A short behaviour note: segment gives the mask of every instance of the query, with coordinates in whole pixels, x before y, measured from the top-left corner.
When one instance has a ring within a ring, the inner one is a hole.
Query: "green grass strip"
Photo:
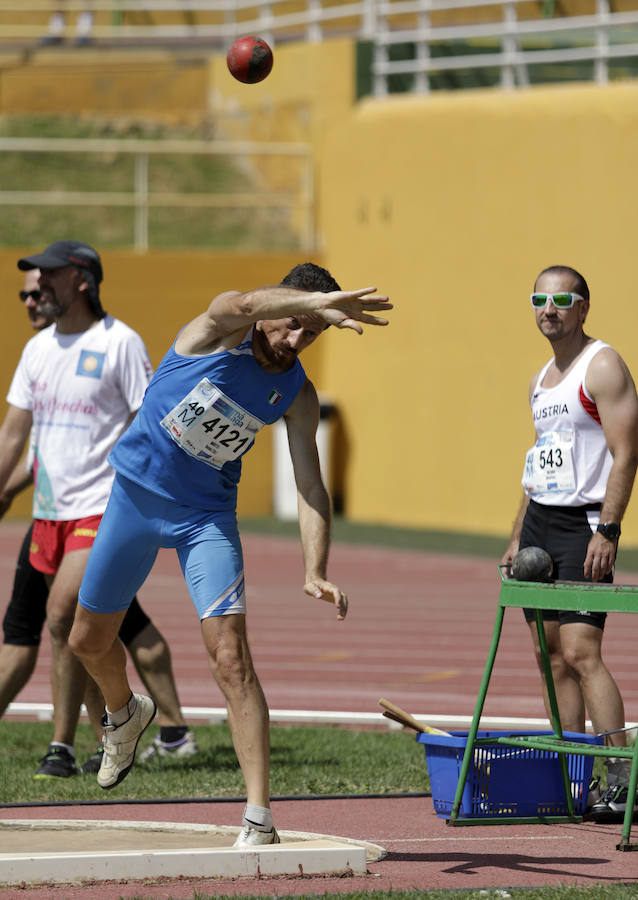
[[[381,524],[354,523],[336,516],[333,523],[333,540],[340,542],[430,552],[492,558],[496,567],[509,542],[509,536],[490,536],[460,532],[438,531],[398,527]],[[299,537],[298,523],[264,517],[243,517],[239,519],[240,530],[274,536]],[[617,567],[638,572],[638,548],[625,548],[621,546],[618,554]]]
[[[98,788],[94,775],[33,781],[39,758],[44,755],[52,735],[52,724],[44,722],[18,722],[5,718],[0,723],[0,744],[4,762],[0,770],[0,802],[111,801],[126,799],[244,797],[245,790],[227,725],[201,725],[193,727],[200,749],[200,754],[186,759],[137,764],[120,786],[108,792]],[[346,794],[355,795],[429,791],[424,750],[411,733],[381,730],[363,730],[326,726],[280,727],[271,727],[271,792],[273,796]],[[79,723],[76,744],[76,757],[80,764],[95,750],[95,737],[89,724]],[[153,729],[140,748],[151,743]]]

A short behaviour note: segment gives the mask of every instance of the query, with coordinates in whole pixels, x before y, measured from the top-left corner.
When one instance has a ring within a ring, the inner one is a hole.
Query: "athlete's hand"
[[[375,287],[368,287],[354,291],[338,291],[318,294],[319,308],[316,312],[328,323],[340,328],[352,329],[360,334],[364,331],[359,323],[374,325],[388,325],[387,319],[367,314],[373,311],[389,311],[394,307],[388,300],[388,296],[374,295]]]
[[[306,582],[304,586],[304,592],[308,595],[335,605],[338,611],[337,620],[340,621],[344,620],[348,610],[348,597],[340,590],[338,586],[328,581],[318,578]]]
[[[615,561],[617,548],[617,541],[613,541],[606,538],[600,533],[596,531],[589,542],[586,558],[584,564],[584,574],[586,578],[590,578],[594,582],[598,582],[606,575],[611,572]]]
[[[519,545],[519,538],[511,541],[502,557],[500,561],[500,566],[507,568],[509,570],[508,577],[511,576],[511,568],[514,559],[518,551]]]

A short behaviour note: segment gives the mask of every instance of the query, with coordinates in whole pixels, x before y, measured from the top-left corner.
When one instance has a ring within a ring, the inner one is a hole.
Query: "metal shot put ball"
[[[513,578],[520,581],[546,582],[550,581],[553,573],[553,562],[551,556],[544,550],[538,547],[528,547],[519,551],[516,555],[513,561],[511,571]]]

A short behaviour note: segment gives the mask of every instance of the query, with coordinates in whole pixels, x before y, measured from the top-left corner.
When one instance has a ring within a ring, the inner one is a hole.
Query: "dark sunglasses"
[[[30,291],[21,290],[19,293],[19,297],[22,302],[26,302],[27,299],[32,298],[36,303],[40,301],[41,295],[41,291],[38,289],[34,289]]]

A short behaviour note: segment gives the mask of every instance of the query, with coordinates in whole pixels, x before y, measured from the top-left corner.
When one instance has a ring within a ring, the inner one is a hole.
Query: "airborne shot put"
[[[537,327],[550,343],[555,356],[530,380],[529,398],[537,440],[527,454],[522,481],[525,493],[502,564],[512,565],[519,550],[533,546],[547,551],[553,563],[553,578],[564,581],[612,581],[621,523],[630,497],[638,463],[638,400],[633,380],[623,360],[613,348],[583,332],[590,304],[589,288],[583,276],[569,266],[552,266],[539,273],[531,298]],[[597,733],[609,733],[608,741],[615,746],[625,746],[623,702],[618,687],[600,655],[606,614],[572,610],[548,611],[542,613],[561,720],[565,731],[584,732],[586,709]],[[590,803],[594,816],[625,811],[630,760],[608,760],[608,787],[602,797],[590,791]],[[525,611],[540,666],[540,650],[532,610]]]
[[[250,449],[261,426],[285,417],[298,495],[299,524],[305,567],[304,593],[337,606],[337,620],[345,618],[349,601],[339,587],[326,579],[330,531],[330,501],[322,481],[315,437],[320,414],[316,392],[296,357],[330,325],[363,333],[362,324],[387,325],[387,320],[369,314],[392,309],[387,297],[374,295],[374,287],[344,293],[326,270],[308,262],[294,268],[278,285],[247,292],[229,291],[216,296],[206,311],[184,326],[156,371],[135,420],[109,456],[116,473],[115,485],[83,578],[70,644],[103,691],[106,705],[103,760],[97,782],[106,789],[116,786],[132,767],[138,740],[155,715],[153,700],[132,693],[125,673],[125,656],[117,635],[125,610],[150,571],[160,547],[175,547],[200,623],[214,677],[225,697],[236,754],[246,783],[247,803],[236,847],[279,842],[269,806],[269,751],[268,708],[248,650],[242,553],[236,521],[236,502],[242,455]]]

